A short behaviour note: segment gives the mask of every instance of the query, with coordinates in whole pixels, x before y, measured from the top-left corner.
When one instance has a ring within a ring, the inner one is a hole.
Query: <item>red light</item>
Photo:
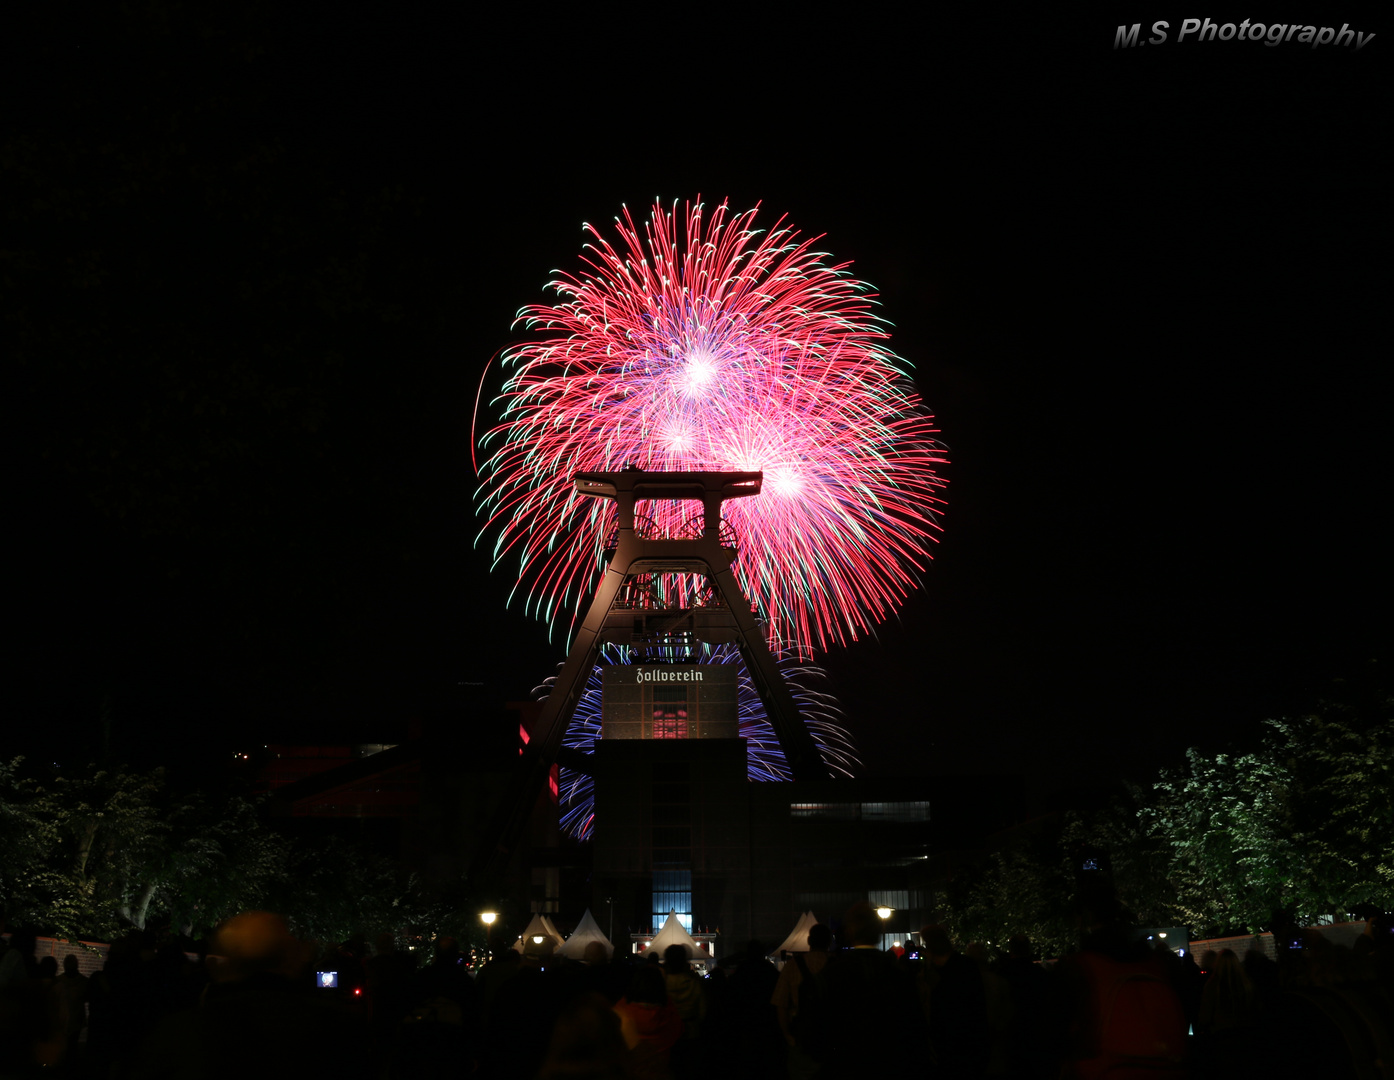
[[[360,996],[363,991],[359,988],[355,988],[353,992],[355,996]]]

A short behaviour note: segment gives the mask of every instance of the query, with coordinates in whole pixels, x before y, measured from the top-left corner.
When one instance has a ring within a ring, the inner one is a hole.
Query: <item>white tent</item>
[[[783,952],[809,952],[808,935],[810,928],[819,922],[810,910],[802,915],[786,939],[778,947],[771,951],[771,955],[777,956]]]
[[[600,929],[588,908],[582,919],[566,942],[556,949],[555,955],[574,960],[582,960],[587,946],[593,942],[598,942],[604,946],[607,956],[613,955],[613,946]]]
[[[677,944],[685,946],[689,960],[711,960],[710,954],[694,940],[682,925],[673,909],[670,913],[662,928],[649,944],[648,951],[656,951],[661,956],[668,947]]]
[[[516,952],[525,953],[528,946],[533,944],[532,939],[537,935],[551,940],[553,947],[559,947],[564,944],[565,939],[555,927],[547,916],[543,914],[535,914],[524,932],[512,947]]]

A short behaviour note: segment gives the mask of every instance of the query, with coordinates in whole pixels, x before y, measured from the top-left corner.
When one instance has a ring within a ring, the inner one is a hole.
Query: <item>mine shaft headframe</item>
[[[634,504],[640,500],[684,500],[701,502],[703,506],[703,535],[714,535],[719,531],[721,519],[720,504],[728,499],[759,495],[762,489],[763,473],[758,471],[742,472],[650,471],[631,468],[615,472],[576,472],[573,479],[577,493],[585,496],[614,500],[617,504],[619,529],[632,529],[634,524]]]
[[[624,586],[635,578],[655,573],[692,573],[705,575],[721,603],[706,610],[703,627],[720,631],[720,640],[737,642],[755,690],[763,703],[794,780],[828,780],[826,765],[769,648],[749,600],[744,595],[732,569],[735,551],[721,540],[721,503],[727,499],[759,495],[763,481],[761,472],[651,472],[635,468],[614,472],[577,472],[572,478],[579,495],[616,501],[618,538],[584,617],[575,630],[569,654],[535,722],[532,737],[519,760],[519,770],[485,831],[481,834],[469,876],[475,882],[487,880],[513,856],[538,792],[542,791],[551,765],[564,753],[561,740],[616,617],[632,621],[643,613],[616,606]],[[644,540],[635,535],[635,503],[640,500],[701,501],[703,508],[702,536]],[[688,617],[691,611],[671,612],[675,619]]]
[[[652,471],[629,468],[616,472],[578,472],[572,477],[578,494],[612,500],[617,503],[617,536],[614,552],[609,552],[605,575],[573,643],[573,653],[585,652],[573,671],[570,658],[549,701],[565,698],[563,728],[581,688],[578,679],[592,670],[601,636],[611,628],[611,614],[620,585],[638,575],[660,571],[703,574],[720,603],[712,612],[730,620],[718,640],[737,641],[752,682],[781,746],[795,780],[828,779],[827,768],[780,670],[733,571],[734,549],[721,543],[721,503],[727,499],[760,495],[764,475],[758,471]],[[703,506],[702,537],[642,540],[635,535],[635,503],[640,500],[699,500]],[[559,745],[560,731],[548,733]],[[628,610],[622,615],[632,620],[636,615]]]

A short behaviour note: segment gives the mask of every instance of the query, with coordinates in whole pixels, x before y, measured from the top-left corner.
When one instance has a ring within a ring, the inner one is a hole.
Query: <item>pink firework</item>
[[[535,336],[504,355],[508,376],[498,401],[503,419],[482,437],[481,504],[498,561],[515,560],[530,609],[551,623],[570,612],[602,571],[608,504],[576,496],[570,479],[577,470],[759,469],[765,477],[761,496],[727,503],[724,512],[739,541],[737,578],[764,618],[771,643],[791,643],[798,654],[855,639],[895,611],[928,561],[944,484],[933,469],[945,461],[935,428],[874,310],[876,294],[780,219],[767,232],[753,227],[757,210],[731,215],[725,202],[707,218],[700,203],[666,211],[656,202],[641,231],[625,209],[613,243],[591,227],[581,270],[550,282],[559,302],[523,308],[517,320]],[[693,526],[695,504],[639,504],[654,535],[673,535]],[[658,585],[680,603],[691,584],[668,580]]]

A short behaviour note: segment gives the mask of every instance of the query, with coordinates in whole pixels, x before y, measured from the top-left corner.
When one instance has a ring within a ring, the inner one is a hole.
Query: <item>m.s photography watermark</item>
[[[1182,20],[1175,39],[1177,44],[1210,41],[1239,41],[1260,42],[1269,47],[1290,43],[1316,48],[1326,45],[1351,48],[1357,52],[1374,39],[1375,34],[1352,30],[1348,23],[1343,23],[1339,30],[1333,27],[1283,23],[1265,24],[1246,19],[1239,23],[1216,23],[1208,18],[1187,18]],[[1113,49],[1165,44],[1169,41],[1170,23],[1164,19],[1152,23],[1150,36],[1141,38],[1141,23],[1117,26]]]

